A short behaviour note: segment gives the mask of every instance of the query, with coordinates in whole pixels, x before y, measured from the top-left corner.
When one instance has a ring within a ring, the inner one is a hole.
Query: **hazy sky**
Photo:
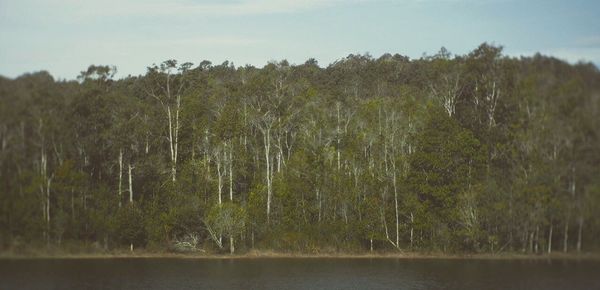
[[[218,64],[228,59],[238,65],[250,64],[261,66],[271,60],[286,59],[292,63],[301,63],[313,56],[322,66],[351,53],[369,53],[376,57],[386,52],[403,54],[416,59],[424,53],[433,54],[443,46],[453,53],[460,54],[468,53],[483,41],[503,45],[508,55],[531,55],[537,51],[571,61],[588,60],[600,65],[600,0],[594,0],[396,0],[173,0],[0,0],[0,75],[15,77],[27,72],[46,70],[58,78],[73,79],[90,64],[116,65],[120,76],[143,74],[147,66],[170,58],[196,63],[206,59]]]

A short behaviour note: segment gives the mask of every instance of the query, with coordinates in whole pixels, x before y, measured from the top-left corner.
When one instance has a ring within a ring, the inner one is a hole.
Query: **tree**
[[[135,245],[143,246],[145,244],[146,234],[144,227],[144,218],[141,209],[132,203],[119,209],[116,216],[115,223],[115,231],[118,233],[118,237],[122,244],[130,244],[130,250],[133,251]]]
[[[178,66],[176,60],[168,60],[163,62],[160,66],[154,65],[148,68],[148,72],[146,78],[147,82],[144,86],[147,94],[158,101],[162,107],[166,115],[167,123],[167,137],[170,156],[172,182],[176,181],[177,166],[179,143],[180,121],[180,113],[182,109],[182,94],[184,94],[189,86],[189,70],[193,63],[186,62]]]
[[[200,249],[202,241],[212,239],[219,248],[253,248],[305,252],[432,250],[496,253],[506,251],[549,253],[560,247],[563,251],[588,251],[598,248],[599,219],[592,209],[597,206],[600,154],[599,71],[593,64],[571,64],[543,55],[515,58],[503,55],[501,46],[483,44],[465,55],[454,55],[442,48],[438,54],[411,59],[398,54],[385,54],[377,58],[367,54],[350,55],[322,68],[312,59],[296,66],[286,61],[271,62],[263,67],[237,66],[228,61],[215,65],[205,60],[196,67],[171,60],[150,67],[145,75],[115,79],[115,67],[93,65],[82,71],[77,81],[55,80],[48,72],[29,73],[14,79],[0,77],[0,248],[18,251],[36,247],[60,247],[69,244],[102,246],[107,250],[130,246],[163,249],[179,244],[188,249]]]
[[[433,242],[437,239],[448,239],[442,236],[447,233],[451,234],[458,229],[459,212],[460,202],[459,195],[464,192],[470,190],[479,182],[483,157],[483,147],[470,131],[461,127],[456,121],[443,112],[441,108],[435,106],[430,108],[424,125],[417,137],[416,151],[410,156],[409,190],[415,192],[420,202],[425,209],[427,216],[419,218],[428,220],[432,223],[424,229],[430,232],[430,237]],[[448,244],[443,244],[444,249],[447,249]]]
[[[214,231],[220,235],[224,235],[230,239],[230,255],[235,253],[234,240],[235,236],[240,234],[245,227],[246,215],[245,209],[232,202],[226,202],[221,204],[214,206],[209,213],[206,221],[209,231]],[[216,235],[212,236],[216,238]]]

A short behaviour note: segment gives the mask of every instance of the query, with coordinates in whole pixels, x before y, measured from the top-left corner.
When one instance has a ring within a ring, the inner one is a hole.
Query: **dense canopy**
[[[0,78],[0,249],[18,251],[34,248],[95,249],[145,248],[159,250],[206,250],[216,252],[257,249],[305,252],[418,251],[514,252],[591,251],[600,247],[600,72],[593,64],[572,64],[540,55],[516,59],[502,55],[502,48],[483,44],[467,55],[454,56],[443,48],[438,54],[413,60],[400,55],[352,55],[321,68],[313,58],[300,65],[290,65],[287,61],[271,62],[262,68],[204,61],[197,65],[169,60],[148,68],[146,75],[114,79],[116,67],[91,66],[75,81],[54,80],[48,72],[29,73],[15,79]]]

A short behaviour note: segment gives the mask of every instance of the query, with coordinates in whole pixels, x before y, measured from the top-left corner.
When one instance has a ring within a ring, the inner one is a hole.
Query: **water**
[[[528,289],[600,289],[600,261],[550,260],[503,260],[435,259],[393,259],[297,258],[221,259],[158,259],[152,258],[120,259],[44,259],[0,260],[0,290],[51,289],[242,289]]]

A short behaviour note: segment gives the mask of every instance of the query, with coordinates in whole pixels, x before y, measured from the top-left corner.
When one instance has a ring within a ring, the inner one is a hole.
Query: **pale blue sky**
[[[443,45],[454,54],[465,54],[483,42],[503,45],[508,55],[529,55],[539,52],[573,62],[585,60],[600,64],[600,1],[595,0],[382,0],[180,0],[0,0],[0,75],[15,77],[26,72],[47,70],[56,77],[73,79],[90,64],[116,65],[120,76],[143,74],[147,66],[170,58],[197,63],[206,59],[218,64],[228,59],[238,65],[251,64],[261,66],[272,60],[286,59],[292,63],[301,63],[312,56],[323,66],[352,53],[369,53],[376,57],[386,52],[403,54],[413,58],[436,53]]]

